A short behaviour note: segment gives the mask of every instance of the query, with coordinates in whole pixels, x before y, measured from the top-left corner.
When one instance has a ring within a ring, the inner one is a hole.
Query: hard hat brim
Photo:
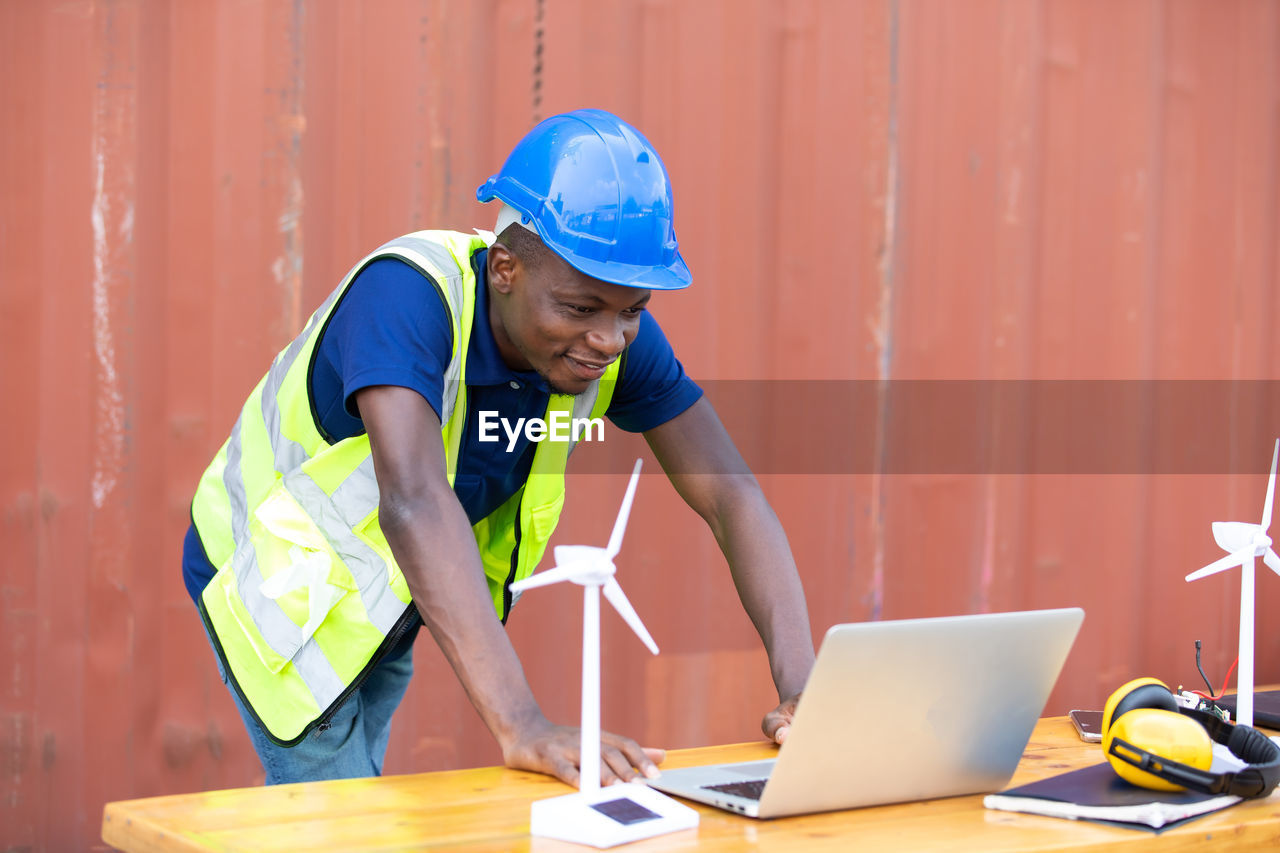
[[[597,280],[629,287],[653,290],[677,290],[687,288],[692,282],[691,274],[681,254],[677,251],[675,258],[669,266],[647,266],[631,265],[614,262],[602,262],[576,255],[552,244],[539,228],[539,235],[545,245],[558,256],[579,271]]]

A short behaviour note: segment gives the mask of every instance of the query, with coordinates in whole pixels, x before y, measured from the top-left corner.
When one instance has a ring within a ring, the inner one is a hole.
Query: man
[[[781,743],[814,658],[803,594],[780,524],[700,389],[687,378],[654,320],[644,311],[652,290],[683,289],[691,280],[673,234],[670,181],[656,151],[634,128],[602,110],[580,110],[541,122],[516,146],[501,171],[478,189],[478,199],[502,201],[495,236],[423,231],[389,242],[354,268],[262,379],[197,489],[184,551],[184,576],[270,783],[380,774],[392,717],[411,675],[411,647],[420,623],[431,632],[511,766],[546,773],[577,784],[578,730],[547,721],[531,693],[502,624],[511,606],[510,584],[532,573],[552,534],[563,502],[566,441],[485,441],[480,418],[608,417],[617,428],[642,433],[683,499],[707,521],[728,560],[740,598],[766,645],[780,702],[763,720],[765,734]],[[663,752],[605,733],[601,751],[603,783],[654,775]]]

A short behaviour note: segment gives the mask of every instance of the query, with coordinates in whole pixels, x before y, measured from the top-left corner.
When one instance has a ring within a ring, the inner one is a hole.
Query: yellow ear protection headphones
[[[1117,774],[1134,785],[1154,790],[1179,791],[1185,788],[1216,795],[1225,794],[1248,798],[1268,796],[1280,781],[1280,747],[1255,728],[1228,723],[1205,711],[1179,707],[1167,685],[1154,678],[1139,678],[1124,684],[1108,698],[1103,715],[1103,749],[1107,759]],[[1210,773],[1213,742],[1224,744],[1231,753],[1250,766],[1236,772]]]

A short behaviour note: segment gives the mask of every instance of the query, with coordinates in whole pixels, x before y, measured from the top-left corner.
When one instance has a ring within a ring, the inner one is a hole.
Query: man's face
[[[506,364],[513,369],[537,371],[555,393],[579,395],[615,361],[638,332],[640,316],[652,293],[648,290],[602,282],[579,271],[545,248],[532,266],[523,262],[499,242],[494,244],[489,253],[490,322],[498,348]]]

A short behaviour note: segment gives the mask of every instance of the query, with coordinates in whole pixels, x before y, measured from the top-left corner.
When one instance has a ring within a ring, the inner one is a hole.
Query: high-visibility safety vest
[[[378,522],[379,495],[367,433],[333,442],[322,434],[309,392],[308,376],[314,352],[332,314],[357,274],[375,258],[394,257],[413,265],[435,285],[448,308],[452,326],[452,355],[444,377],[442,429],[449,483],[453,484],[467,418],[466,360],[474,316],[477,281],[471,256],[491,242],[494,235],[423,230],[388,242],[358,263],[310,319],[302,333],[280,353],[246,402],[230,436],[202,477],[192,504],[192,518],[216,574],[201,596],[200,608],[230,680],[273,742],[295,745],[315,726],[324,724],[417,618],[409,589]],[[537,444],[529,477],[515,495],[472,526],[497,615],[505,620],[512,603],[510,584],[533,573],[556,526],[564,500],[564,469],[573,442],[544,440]],[[616,360],[604,376],[579,396],[551,394],[546,417],[600,418],[608,407],[618,375]]]

